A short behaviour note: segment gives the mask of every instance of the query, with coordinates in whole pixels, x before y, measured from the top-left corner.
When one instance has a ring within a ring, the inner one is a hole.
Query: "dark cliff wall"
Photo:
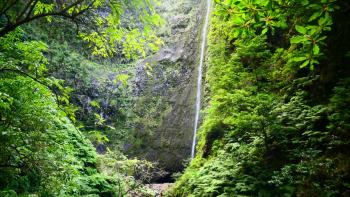
[[[181,171],[183,167],[182,164],[183,160],[190,157],[190,153],[193,134],[194,117],[195,109],[197,68],[200,39],[200,35],[203,18],[202,13],[206,4],[197,0],[165,0],[158,8],[160,13],[166,22],[163,28],[159,30],[159,34],[165,43],[161,50],[156,54],[141,61],[137,66],[135,76],[133,83],[133,93],[135,97],[135,101],[133,113],[134,123],[134,143],[125,147],[130,156],[136,156],[159,162],[160,166],[164,167],[169,172],[174,172]]]

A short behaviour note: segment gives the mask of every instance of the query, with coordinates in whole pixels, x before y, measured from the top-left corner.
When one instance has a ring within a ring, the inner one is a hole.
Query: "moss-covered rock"
[[[163,38],[165,44],[158,53],[139,62],[136,69],[133,92],[136,97],[134,108],[134,133],[135,143],[126,148],[130,155],[142,157],[154,161],[158,161],[168,172],[177,172],[183,170],[182,161],[190,156],[191,145],[193,134],[195,103],[198,54],[200,37],[199,32],[203,18],[201,13],[205,4],[197,0],[182,0],[178,1],[170,0],[161,2],[163,3],[157,8],[166,22],[165,26],[159,30],[159,35]]]

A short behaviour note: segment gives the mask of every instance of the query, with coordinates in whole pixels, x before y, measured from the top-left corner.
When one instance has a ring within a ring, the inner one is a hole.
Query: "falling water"
[[[199,117],[201,98],[201,92],[202,74],[202,70],[204,59],[206,42],[208,25],[210,12],[211,2],[211,0],[207,0],[207,7],[205,20],[204,25],[202,31],[202,39],[200,55],[200,60],[198,70],[197,88],[196,103],[196,109],[194,126],[193,135],[193,139],[191,153],[191,158],[194,158],[195,154],[196,139],[196,135],[199,121]]]

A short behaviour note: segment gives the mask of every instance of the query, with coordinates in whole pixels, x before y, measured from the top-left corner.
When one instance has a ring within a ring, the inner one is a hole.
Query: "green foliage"
[[[198,137],[197,156],[176,183],[175,187],[168,196],[347,196],[349,192],[348,182],[349,178],[349,136],[347,132],[349,128],[349,73],[345,72],[339,76],[332,76],[332,82],[325,81],[327,74],[322,72],[323,69],[341,70],[337,65],[327,63],[337,60],[329,54],[332,35],[333,19],[332,14],[337,12],[336,8],[341,9],[335,1],[243,1],[227,0],[229,1],[216,1],[211,22],[208,51],[208,67],[206,79],[209,90],[206,94],[210,99]],[[337,56],[346,56],[346,51],[334,51]],[[341,64],[348,64],[344,59]],[[347,37],[340,40],[347,41]]]
[[[9,1],[0,3],[0,156],[0,196],[121,196],[130,195],[132,189],[140,193],[150,193],[142,187],[144,180],[140,180],[132,170],[152,168],[152,163],[136,160],[129,160],[119,152],[112,152],[107,148],[108,157],[98,157],[92,142],[96,145],[110,143],[110,135],[115,149],[119,150],[122,140],[127,135],[113,126],[118,126],[127,112],[121,112],[128,102],[125,98],[128,78],[124,71],[133,58],[151,53],[163,43],[154,35],[152,29],[162,23],[149,1],[77,1],[71,2],[43,1]],[[81,104],[90,109],[86,116],[86,108],[74,106],[70,103],[77,104],[78,97],[93,89],[98,89],[100,94]],[[137,13],[137,17],[127,19],[119,17],[126,8],[131,15]],[[118,55],[119,62],[106,64],[110,59],[102,59],[108,56]],[[73,21],[77,26],[79,34],[83,40],[78,39],[75,31],[71,27]],[[109,173],[116,165],[123,162],[123,168]],[[117,78],[116,84],[109,75],[112,71]],[[108,166],[103,162],[112,158],[112,165]],[[114,68],[120,62],[124,63],[123,68]],[[91,142],[80,132],[85,131]],[[101,59],[92,59],[93,55],[99,55]],[[75,125],[83,124],[80,131]],[[112,112],[111,105],[119,109]],[[143,26],[131,27],[133,23]],[[124,24],[128,19],[130,23],[128,26]],[[85,50],[91,45],[92,50]],[[81,46],[85,47],[83,52]],[[69,45],[66,40],[70,40]]]
[[[32,48],[32,53],[26,53],[15,47],[22,45],[7,40],[13,34],[8,34],[3,40],[2,61],[14,63],[0,69],[11,72],[1,72],[0,89],[0,143],[0,191],[2,196],[32,195],[49,196],[110,196],[127,195],[131,189],[148,193],[142,186],[142,181],[134,178],[135,174],[131,173],[132,169],[151,168],[152,164],[142,161],[132,160],[122,157],[112,160],[114,163],[106,170],[106,164],[102,162],[103,158],[98,157],[92,145],[72,123],[62,109],[61,100],[56,100],[55,94],[50,90],[51,86],[45,84],[51,81],[55,82],[55,78],[46,78],[44,72],[37,76],[34,68],[32,72],[27,65],[35,65],[46,59],[41,52],[42,48]],[[40,58],[27,57],[32,61],[15,64],[19,61],[13,57],[13,61],[4,58],[11,58],[9,50],[18,51],[19,55],[23,54],[28,56],[33,55]],[[108,138],[99,131],[90,132],[93,142],[108,143]],[[129,163],[124,167],[112,173],[105,172],[112,169],[116,162],[123,163]],[[98,102],[91,101],[90,105],[98,109],[101,107]],[[101,120],[95,124],[103,124],[103,119],[99,116]],[[117,155],[123,155],[120,153],[109,153]]]
[[[37,193],[49,195],[55,195],[64,192],[64,186],[75,181],[76,177],[85,176],[84,168],[89,166],[94,167],[96,160],[96,156],[89,142],[85,140],[69,121],[62,112],[57,107],[52,96],[51,92],[41,85],[39,85],[34,81],[21,76],[12,75],[2,76],[1,85],[1,92],[9,96],[13,102],[9,103],[10,109],[1,111],[1,173],[1,189],[8,189],[13,190],[19,193]]]
[[[56,102],[61,105],[61,108],[64,109],[68,116],[74,121],[74,108],[70,104],[68,99],[71,89],[63,87],[63,81],[55,78],[46,76],[47,71],[47,67],[48,61],[44,54],[47,50],[47,45],[40,41],[31,41],[27,40],[23,41],[19,38],[25,33],[20,29],[17,30],[8,34],[4,37],[0,37],[1,42],[0,46],[1,50],[0,55],[0,60],[1,64],[0,69],[3,72],[7,72],[20,75],[25,76],[34,80],[38,83],[45,86],[51,90],[55,93]]]
[[[144,56],[148,53],[158,49],[162,42],[154,33],[152,29],[162,24],[162,20],[155,11],[152,2],[148,1],[127,1],[83,0],[68,2],[46,1],[28,1],[22,0],[20,1],[9,1],[0,3],[0,37],[2,37],[16,29],[16,28],[28,23],[45,18],[49,23],[60,21],[62,18],[75,24],[81,38],[89,43],[94,55],[98,55],[103,57],[112,56],[119,52],[119,46],[123,47],[122,51],[128,59],[140,56]],[[130,24],[142,24],[142,27],[135,25],[130,25],[126,26],[122,23],[124,22],[121,16],[126,9],[134,15],[128,19]]]
[[[158,168],[156,164],[150,162],[145,160],[140,160],[136,158],[132,159],[128,159],[120,154],[116,154],[112,152],[110,152],[105,155],[99,157],[99,170],[105,175],[114,179],[112,180],[117,180],[119,188],[117,188],[118,194],[121,196],[133,196],[137,195],[148,196],[154,196],[153,192],[143,185],[143,183],[149,183],[156,173],[163,173]]]
[[[125,74],[118,74],[120,75],[116,76],[115,83],[120,82],[125,86],[127,85],[127,81],[129,77],[129,75]]]
[[[42,40],[46,42],[49,50],[45,53],[48,60],[47,69],[47,75],[53,76],[63,82],[62,86],[66,88],[71,86],[71,89],[68,100],[71,104],[68,109],[74,112],[76,126],[92,141],[94,145],[100,147],[99,153],[104,153],[108,147],[111,150],[121,149],[125,139],[129,136],[127,120],[131,109],[131,87],[129,83],[133,75],[134,67],[132,61],[127,59],[123,54],[119,54],[114,58],[96,58],[88,48],[87,44],[75,36],[75,31],[71,29],[68,22],[64,21],[55,22],[57,24],[49,24],[49,27],[33,24],[25,28],[26,32],[30,32],[30,38],[37,40]],[[99,138],[91,134],[91,132],[96,132],[109,139],[102,142]]]

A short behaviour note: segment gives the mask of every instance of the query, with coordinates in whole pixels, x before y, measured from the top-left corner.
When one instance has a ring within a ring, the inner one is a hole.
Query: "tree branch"
[[[59,107],[60,107],[58,95],[56,91],[52,89],[49,85],[41,81],[35,77],[34,77],[27,73],[17,69],[5,68],[0,68],[0,72],[11,72],[19,74],[30,78],[36,82],[44,86],[50,90],[50,91],[54,93],[56,102],[58,106]]]
[[[25,16],[26,19],[30,17],[30,15],[34,9],[36,5],[38,2],[38,0],[35,0],[35,1],[28,12],[26,18]]]
[[[15,22],[16,20],[16,22],[26,13],[29,8],[30,10],[32,6],[33,7],[34,6],[35,8],[35,5],[38,0],[36,0],[35,4],[33,5],[31,5],[33,1],[34,0],[30,0],[24,7],[24,8],[16,18]]]
[[[64,113],[68,114],[61,106],[59,102],[59,98],[58,93],[47,84],[34,77],[29,74],[17,69],[5,68],[0,68],[0,73],[3,72],[13,72],[21,75],[26,76],[30,78],[36,82],[44,86],[52,92],[55,96],[55,100],[58,108],[64,112]],[[71,122],[75,129],[79,132],[81,136],[83,136],[75,125],[73,120],[68,116],[68,118]]]
[[[59,16],[73,20],[74,19],[78,16],[84,13],[86,10],[91,9],[91,5],[93,5],[92,3],[86,8],[75,13],[71,14],[67,13],[68,10],[84,2],[86,0],[78,0],[61,10],[45,13],[38,14],[31,17],[30,16],[35,6],[36,5],[32,5],[28,13],[27,14],[26,18],[25,18],[21,20],[18,16],[14,24],[8,23],[5,27],[0,30],[0,37],[2,37],[17,28],[17,27],[30,22],[37,19],[42,18],[49,16]],[[35,0],[36,3],[39,0]],[[22,12],[25,13],[25,12],[26,11]]]

